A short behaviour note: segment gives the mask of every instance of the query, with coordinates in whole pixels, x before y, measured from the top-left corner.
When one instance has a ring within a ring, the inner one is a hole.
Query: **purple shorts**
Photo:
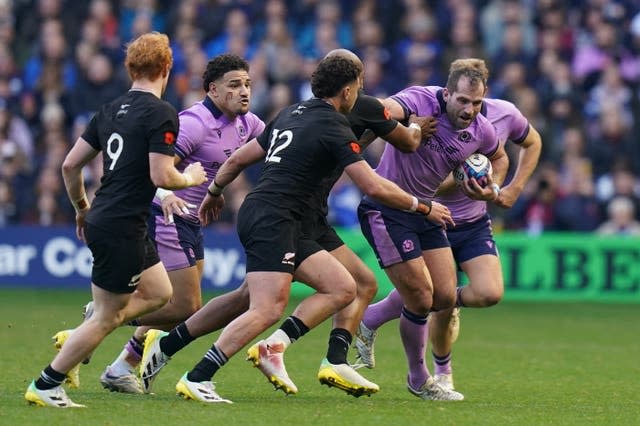
[[[431,222],[423,215],[391,208],[382,205],[365,197],[361,202],[358,208],[358,216],[363,234],[374,251],[380,266],[384,268],[422,256],[422,252],[426,250],[441,248],[450,246],[445,232],[440,225]]]
[[[488,214],[478,220],[464,224],[458,225],[454,228],[447,230],[447,236],[450,242],[455,261],[459,264],[482,255],[491,255],[498,256],[498,250],[492,234],[491,220]]]
[[[165,224],[163,213],[161,208],[155,204],[152,204],[151,213],[148,224],[148,231],[151,238],[154,242],[159,256],[167,271],[172,271],[187,268],[196,265],[196,261],[204,259],[204,254],[203,233],[200,225],[189,222],[174,214],[174,224]]]

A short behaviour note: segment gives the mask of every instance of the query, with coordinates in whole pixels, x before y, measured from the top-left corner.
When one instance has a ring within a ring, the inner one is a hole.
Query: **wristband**
[[[496,197],[499,196],[501,190],[500,186],[496,183],[492,183],[491,186],[490,186],[494,193],[495,193]]]
[[[422,130],[420,126],[419,124],[418,126],[418,124],[414,122],[415,123],[410,123],[408,127],[411,128],[415,129],[421,132],[422,132]]]
[[[182,175],[185,179],[185,187],[188,187],[193,186],[194,180],[193,182],[193,178],[188,174],[184,173],[182,173]]]
[[[431,213],[432,209],[432,201],[430,200],[420,200],[417,209],[416,209],[418,212],[427,216]]]
[[[81,198],[75,201],[72,201],[72,204],[75,210],[78,211],[87,209],[89,206],[88,200],[86,196],[86,194],[83,194]]]
[[[217,197],[221,195],[224,189],[224,187],[217,184],[215,180],[215,178],[212,183],[207,189],[208,193],[213,197]]]
[[[155,194],[157,198],[161,201],[162,201],[168,196],[172,194],[173,194],[173,192],[169,190],[167,190],[163,188],[158,187]]]

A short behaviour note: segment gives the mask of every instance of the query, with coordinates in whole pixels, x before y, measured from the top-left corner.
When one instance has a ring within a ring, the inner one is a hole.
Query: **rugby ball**
[[[453,171],[453,177],[457,184],[460,185],[471,178],[475,178],[478,183],[481,187],[485,187],[488,182],[488,176],[490,176],[492,172],[492,168],[490,160],[484,155],[479,153],[475,153],[470,156]]]

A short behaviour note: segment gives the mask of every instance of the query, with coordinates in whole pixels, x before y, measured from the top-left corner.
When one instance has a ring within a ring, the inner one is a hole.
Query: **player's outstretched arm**
[[[149,154],[150,177],[155,186],[167,189],[180,189],[198,185],[208,181],[203,167],[199,162],[193,163],[186,167],[182,174],[174,167],[174,157],[159,153],[151,152]]]
[[[448,224],[455,225],[448,208],[438,203],[433,203],[430,201],[422,201],[403,190],[394,183],[376,174],[370,166],[363,160],[351,164],[345,167],[345,171],[352,180],[364,194],[390,207],[402,210],[415,212],[423,214],[431,220],[444,226]]]
[[[220,212],[224,205],[224,198],[222,195],[224,188],[229,184],[245,169],[249,166],[264,158],[266,153],[255,137],[233,153],[222,165],[208,188],[207,194],[200,205],[198,212],[199,219],[204,227],[213,220],[218,220],[220,216]]]
[[[506,208],[512,207],[518,198],[523,189],[538,163],[542,146],[541,136],[534,127],[530,125],[528,134],[524,141],[520,144],[521,150],[520,149],[518,164],[512,180],[509,184],[503,187],[496,202],[500,206]]]

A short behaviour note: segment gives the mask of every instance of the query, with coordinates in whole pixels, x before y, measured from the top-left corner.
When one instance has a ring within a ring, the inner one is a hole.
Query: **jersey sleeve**
[[[90,144],[92,148],[93,148],[97,151],[101,151],[102,149],[99,141],[97,121],[97,112],[91,119],[81,137]]]
[[[271,121],[266,125],[262,132],[257,138],[259,145],[263,148],[266,153],[269,149],[269,136],[272,130],[274,124],[278,119],[282,113],[281,112]]]
[[[183,111],[179,116],[179,131],[174,148],[175,148],[175,153],[182,159],[188,157],[192,153],[197,150],[200,145],[204,142],[205,136],[203,133],[206,128],[207,127],[202,125],[202,121],[198,116],[187,111]]]
[[[256,138],[262,134],[265,128],[265,124],[259,117],[252,113],[247,114],[247,121],[249,125],[250,131],[249,136],[249,140]]]
[[[400,104],[404,111],[404,115],[403,120],[408,118],[410,114],[415,114],[419,116],[432,116],[439,115],[440,112],[439,103],[436,97],[436,91],[429,87],[419,86],[411,86],[391,96],[391,98]]]
[[[178,133],[179,127],[177,114],[175,110],[169,103],[163,102],[160,107],[156,108],[151,114],[149,118],[149,124],[147,136],[149,141],[149,152],[159,153],[171,156],[174,156],[175,152],[174,147]]]
[[[381,137],[386,135],[393,131],[398,126],[398,121],[392,118],[389,110],[376,98],[372,96],[361,94],[362,100],[362,117],[365,122],[367,128],[371,130],[376,136]]]
[[[324,139],[327,148],[335,157],[338,165],[343,168],[357,161],[364,160],[360,154],[361,150],[354,133],[351,130],[345,117],[343,123],[333,123],[327,127]]]
[[[480,125],[481,127],[481,141],[479,146],[478,151],[483,154],[489,158],[495,154],[499,147],[499,142],[495,128],[490,122],[483,117],[479,116],[477,119],[481,117]]]
[[[528,120],[526,118],[515,105],[512,104],[512,112],[510,115],[511,119],[509,129],[510,129],[509,136],[509,140],[517,144],[521,144],[525,140],[528,135],[530,129]]]

